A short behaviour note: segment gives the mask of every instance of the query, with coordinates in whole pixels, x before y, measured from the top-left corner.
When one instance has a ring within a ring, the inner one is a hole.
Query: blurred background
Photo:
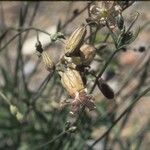
[[[136,40],[115,56],[111,63],[102,76],[113,90],[116,95],[115,100],[107,100],[102,94],[97,87],[93,92],[95,99],[97,111],[89,112],[83,112],[80,116],[76,124],[77,130],[72,133],[63,133],[67,122],[70,118],[69,113],[69,108],[60,109],[60,101],[68,97],[66,92],[61,85],[59,77],[57,73],[51,74],[44,68],[43,64],[36,54],[35,45],[37,41],[37,35],[42,44],[44,49],[53,59],[56,64],[64,53],[64,46],[60,41],[52,42],[50,36],[44,33],[54,34],[59,31],[64,34],[66,38],[80,25],[86,22],[85,20],[88,16],[87,6],[88,2],[78,1],[39,1],[35,2],[29,1],[1,1],[0,4],[0,150],[28,150],[32,149],[57,150],[85,150],[109,128],[117,116],[145,89],[150,85],[150,69],[149,65],[150,53],[150,15],[149,11],[150,6],[150,2],[146,1],[137,1],[123,12],[126,27],[131,23],[136,12],[140,14],[138,19],[133,27],[133,31],[139,27],[143,27]],[[150,144],[150,93],[144,95],[140,100],[105,137],[96,144],[93,148],[95,150],[149,150]],[[106,45],[103,50],[99,51],[90,67],[99,72],[110,54],[114,49],[110,38],[108,41],[103,42],[109,31],[104,28],[98,32],[95,40],[95,44],[102,44]],[[95,79],[88,75],[88,89],[89,91]],[[61,137],[56,137],[62,133]],[[57,140],[51,141],[55,138]]]

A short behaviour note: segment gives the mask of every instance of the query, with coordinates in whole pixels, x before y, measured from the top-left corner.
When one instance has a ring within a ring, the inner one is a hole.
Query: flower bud
[[[18,111],[17,107],[13,105],[10,105],[10,112],[14,115],[16,115]]]
[[[101,78],[100,78],[97,85],[98,85],[99,88],[102,93],[105,97],[109,99],[113,99],[114,97],[114,93],[111,87]]]
[[[85,26],[83,27],[78,27],[71,35],[67,41],[65,47],[65,52],[67,56],[71,56],[69,55],[74,54],[78,52],[79,48],[82,44],[85,36],[86,34],[86,28]]]
[[[23,119],[23,115],[19,112],[17,112],[16,117],[18,121],[22,121]]]
[[[79,72],[78,71],[73,69],[68,68],[64,71],[59,71],[59,73],[61,77],[61,82],[63,86],[68,92],[70,95],[71,96],[75,95],[75,93],[80,91],[84,89],[84,85],[81,77]]]
[[[43,52],[42,55],[42,59],[44,63],[47,70],[50,71],[50,70],[54,69],[54,64],[50,57],[49,56],[46,52]]]
[[[96,48],[95,50],[94,46],[87,44],[85,44],[81,46],[80,50],[80,54],[84,65],[88,66],[93,60],[95,56],[96,52]]]
[[[69,132],[73,133],[74,132],[76,131],[77,127],[75,126],[73,126],[69,128],[68,131]]]
[[[11,114],[15,116],[18,121],[22,121],[23,120],[23,116],[22,113],[20,113],[17,107],[13,105],[10,105],[10,112],[13,113]]]

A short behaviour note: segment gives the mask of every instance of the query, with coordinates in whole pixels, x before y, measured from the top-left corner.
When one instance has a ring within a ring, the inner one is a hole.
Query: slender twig
[[[64,131],[59,134],[51,140],[50,140],[47,142],[43,144],[36,147],[35,150],[39,149],[52,143],[57,140],[69,131],[67,130],[65,131]]]
[[[0,90],[0,95],[3,99],[4,100],[8,103],[7,104],[11,105],[10,101]]]
[[[17,30],[17,31],[20,31],[20,32],[13,36],[6,44],[4,44],[4,46],[0,48],[0,51],[1,51],[4,49],[16,38],[17,38],[19,35],[29,30],[35,30],[35,31],[38,31],[44,33],[48,35],[51,36],[51,34],[49,34],[49,33],[41,29],[38,28],[35,28],[35,27],[28,27],[28,28],[24,28],[23,30],[22,28],[18,28],[19,29],[11,28],[11,29]],[[20,30],[21,30],[21,31]]]
[[[54,71],[50,72],[52,73],[49,73],[42,83],[39,87],[37,91],[31,98],[32,102],[30,103],[35,103],[35,102],[41,95],[41,94],[44,90],[50,80],[54,73]]]
[[[145,81],[147,78],[147,70],[149,66],[149,58],[147,62],[145,65],[144,69],[140,78],[139,83],[135,89],[134,88],[134,92],[132,92],[133,98],[136,98],[138,96],[139,92],[143,86],[145,82]],[[121,125],[120,130],[121,131],[125,126],[128,121],[129,118],[132,111],[132,109],[130,109],[126,115]]]
[[[128,6],[127,4],[124,8],[123,6],[123,11],[135,3],[137,1],[132,1],[128,2]]]
[[[79,11],[78,15],[75,15],[70,18],[65,24],[60,27],[60,30],[62,30],[70,23],[81,14],[85,11],[92,2],[90,2],[89,4],[88,2],[88,6],[87,4],[83,9]]]
[[[40,2],[38,2],[40,1],[36,2],[36,4],[34,8],[33,13],[32,15],[28,26],[32,26],[34,20],[37,13],[37,11],[39,7]],[[23,41],[25,41],[28,36],[29,32],[30,31],[27,31],[25,36],[24,37]]]
[[[122,49],[116,49],[111,55],[108,59],[100,72],[96,78],[94,83],[91,89],[90,93],[92,93],[96,86],[98,80],[102,75],[110,63],[113,58],[116,54],[117,53]]]

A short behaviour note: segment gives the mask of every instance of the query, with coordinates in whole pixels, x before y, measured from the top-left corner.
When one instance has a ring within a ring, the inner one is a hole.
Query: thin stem
[[[36,150],[39,149],[45,146],[50,144],[51,143],[52,143],[57,140],[69,131],[67,130],[65,131],[64,131],[59,134],[51,140],[50,140],[47,142],[39,146],[36,146],[38,147],[34,149]]]
[[[91,2],[81,10],[78,14],[79,15],[75,15],[68,20],[64,25],[60,27],[60,30],[62,30],[70,23],[78,16],[85,11],[92,2]]]
[[[41,94],[44,90],[50,80],[54,73],[54,71],[50,73],[49,73],[38,89],[36,93],[33,95],[31,99],[32,99],[32,102],[30,103],[35,103],[35,102],[41,95]]]
[[[27,28],[23,28],[25,29],[20,28],[16,29],[15,28],[11,28],[12,30],[16,30],[21,32],[18,33],[11,38],[4,46],[0,48],[0,52],[4,49],[16,38],[21,34],[25,32],[30,30],[34,30],[37,31],[42,32],[50,36],[52,35],[47,32],[41,29],[33,27],[29,27]],[[19,30],[23,30],[21,31]]]
[[[92,93],[96,86],[98,80],[102,75],[110,63],[112,59],[115,55],[117,53],[122,49],[116,49],[111,55],[108,59],[100,72],[95,80],[95,81],[90,92],[91,93]]]
[[[7,104],[11,105],[11,104],[8,98],[0,91],[0,95],[3,99],[4,100],[8,103]]]

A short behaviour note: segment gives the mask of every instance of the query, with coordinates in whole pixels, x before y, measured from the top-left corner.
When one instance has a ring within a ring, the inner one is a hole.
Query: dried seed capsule
[[[61,82],[63,86],[68,92],[70,96],[74,96],[76,92],[78,92],[84,89],[84,85],[81,77],[79,72],[78,71],[73,69],[68,68],[64,71],[59,71],[59,73],[61,77]]]
[[[97,85],[98,85],[98,86],[100,90],[106,98],[111,99],[115,98],[114,97],[114,93],[111,87],[101,78],[100,78]]]
[[[86,34],[86,28],[85,26],[83,27],[78,27],[71,35],[67,41],[65,46],[65,50],[66,56],[71,56],[69,55],[74,54],[78,52],[79,48],[82,44],[85,36]]]
[[[94,46],[87,44],[83,44],[85,45],[81,46],[80,50],[80,54],[82,59],[83,64],[87,66],[92,62],[95,56],[96,52],[96,50]]]
[[[47,70],[50,71],[50,70],[54,69],[54,64],[50,57],[49,56],[46,52],[43,52],[42,55],[42,59],[44,63]]]

